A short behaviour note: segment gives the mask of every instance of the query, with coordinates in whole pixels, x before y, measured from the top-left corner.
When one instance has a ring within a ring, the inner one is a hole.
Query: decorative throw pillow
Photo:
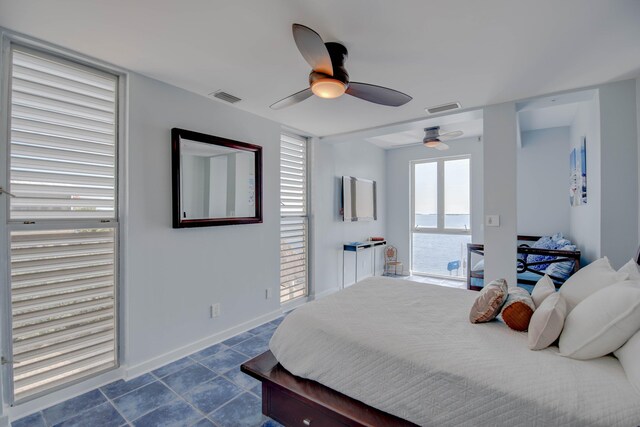
[[[636,391],[640,394],[640,329],[620,348],[613,353],[619,360],[624,370],[627,377]]]
[[[494,319],[500,311],[501,308],[506,298],[508,290],[508,287],[505,279],[498,279],[491,282],[482,288],[471,309],[469,318],[472,323],[480,323],[487,322]]]
[[[619,349],[628,339],[640,329],[640,284],[636,282],[626,281],[609,286],[591,295],[578,304],[568,315],[559,341],[560,355],[568,357],[583,360],[601,357]]]
[[[571,241],[565,238],[562,233],[557,233],[552,236],[551,235],[552,240],[556,243],[556,247],[559,248],[564,246],[571,245]]]
[[[572,311],[575,306],[590,295],[606,287],[624,280],[628,279],[628,274],[624,272],[617,272],[611,267],[607,257],[603,257],[584,267],[570,277],[562,286],[559,291],[566,298],[568,313]]]
[[[640,281],[640,268],[634,259],[632,259],[617,271],[625,274],[626,272],[629,276],[628,279],[635,281]]]
[[[570,277],[573,270],[574,265],[574,261],[564,261],[566,262],[551,263],[545,271],[545,273],[551,276],[561,279],[565,280]],[[558,250],[570,251],[574,251],[577,249],[576,245],[568,244],[558,248]]]
[[[536,308],[540,306],[547,297],[555,293],[556,291],[555,285],[549,276],[545,274],[536,284],[532,291],[531,296]]]
[[[536,309],[531,318],[528,329],[528,344],[530,349],[535,350],[541,350],[547,348],[557,340],[561,333],[564,325],[567,310],[565,298],[560,294],[555,292],[548,296]]]
[[[512,329],[519,331],[526,331],[528,327],[535,308],[533,301],[528,291],[519,287],[512,287],[508,289],[508,295],[500,313],[499,318]]]
[[[532,248],[543,249],[556,249],[557,245],[550,236],[543,236],[537,241],[532,245]],[[529,254],[527,257],[527,263],[539,262],[551,260],[557,258],[554,256]],[[539,271],[542,271],[548,268],[549,264],[539,264],[530,266],[531,269]]]

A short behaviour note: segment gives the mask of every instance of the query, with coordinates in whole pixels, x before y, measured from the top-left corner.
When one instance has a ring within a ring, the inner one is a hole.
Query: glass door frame
[[[410,274],[412,275],[454,280],[461,281],[467,280],[465,276],[450,276],[433,273],[422,272],[414,270],[413,261],[413,254],[414,250],[413,235],[415,233],[424,234],[472,235],[471,219],[473,212],[471,201],[472,156],[469,153],[464,155],[447,156],[416,160],[410,162],[410,240]],[[469,212],[470,224],[468,229],[445,228],[445,162],[455,160],[462,160],[469,159]],[[415,201],[416,190],[415,187],[415,170],[417,165],[427,163],[436,163],[437,167],[437,226],[434,228],[416,226]]]

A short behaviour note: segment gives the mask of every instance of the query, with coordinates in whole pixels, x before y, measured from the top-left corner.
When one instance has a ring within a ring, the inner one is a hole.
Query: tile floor
[[[126,382],[122,379],[63,402],[13,422],[11,427],[75,427],[166,426],[203,427],[207,426],[228,427],[275,427],[281,425],[261,414],[261,387],[260,382],[240,372],[241,363],[267,350],[271,336],[283,318],[282,317],[243,333]]]

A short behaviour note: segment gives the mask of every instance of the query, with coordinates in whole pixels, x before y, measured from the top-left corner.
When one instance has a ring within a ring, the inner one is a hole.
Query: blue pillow
[[[557,245],[551,237],[547,236],[543,236],[537,241],[532,245],[532,248],[541,249],[557,249]],[[553,256],[531,254],[527,256],[527,263],[539,262],[551,260],[557,258]],[[540,264],[529,266],[529,268],[533,270],[542,271],[546,270],[549,266],[549,264]]]
[[[565,261],[567,262],[551,263],[545,271],[545,273],[551,276],[559,278],[565,280],[569,278],[573,270],[574,265],[574,261]],[[574,251],[577,249],[576,245],[569,244],[557,249],[568,251]]]

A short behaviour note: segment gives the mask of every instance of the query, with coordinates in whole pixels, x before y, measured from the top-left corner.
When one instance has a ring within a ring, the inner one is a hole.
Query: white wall
[[[599,98],[596,94],[591,101],[580,103],[573,122],[570,128],[570,148],[564,156],[566,176],[564,187],[567,191],[568,198],[569,152],[574,148],[579,149],[583,137],[586,137],[587,153],[587,203],[569,208],[570,212],[570,231],[567,237],[577,245],[582,254],[583,264],[591,262],[602,256],[601,239],[601,151]],[[568,199],[565,204],[569,205]]]
[[[517,190],[517,229],[519,235],[551,235],[560,231],[566,235],[570,235],[570,208],[568,200],[568,157],[570,141],[570,127],[554,128],[528,131],[521,134],[521,145],[517,153]]]
[[[126,226],[124,231],[123,300],[125,307],[125,362],[130,369],[152,363],[153,359],[199,341],[232,327],[279,310],[277,294],[279,285],[279,149],[280,125],[245,112],[145,77],[134,74],[130,75],[129,105],[130,110],[127,173],[128,188]],[[264,224],[181,229],[171,229],[170,130],[173,126],[260,145],[263,149],[263,194]],[[209,318],[209,304],[221,302],[221,316],[215,320]],[[266,287],[271,287],[273,298],[265,300]]]
[[[325,140],[315,139],[311,141],[313,162],[312,169],[312,255],[313,259],[312,274],[313,293],[318,296],[338,290],[342,285],[342,249],[344,242],[361,241],[372,236],[385,236],[385,208],[387,201],[385,190],[385,150],[365,141],[339,142],[332,143]],[[373,180],[377,182],[377,221],[343,222],[339,212],[341,205],[341,177],[346,175]]]
[[[509,102],[485,107],[483,112],[484,152],[484,209],[485,215],[500,215],[500,227],[486,227],[484,231],[485,257],[485,278],[489,281],[499,278],[505,278],[512,287],[516,285],[517,208],[517,125],[515,103]]]
[[[454,140],[449,143],[450,149],[446,151],[428,149],[421,145],[417,145],[401,148],[386,150],[386,173],[387,179],[386,190],[387,198],[386,237],[389,243],[398,248],[398,259],[404,263],[406,273],[410,267],[411,231],[410,205],[411,189],[411,172],[410,165],[411,161],[471,154],[471,214],[472,242],[482,242],[483,238],[483,145],[477,137]]]
[[[634,256],[638,248],[638,171],[638,137],[636,119],[635,79],[601,85],[600,92],[600,125],[602,144],[601,158],[602,162],[602,218],[601,240],[602,254],[608,256],[613,266],[617,269]]]
[[[636,80],[636,124],[637,122],[636,130],[637,128],[638,146],[637,148],[638,152],[638,165],[640,165],[640,76]],[[639,232],[638,236],[640,241],[640,205],[638,206],[639,220]],[[639,181],[639,189],[640,187],[640,172],[638,173]],[[640,204],[640,198],[639,201]]]

